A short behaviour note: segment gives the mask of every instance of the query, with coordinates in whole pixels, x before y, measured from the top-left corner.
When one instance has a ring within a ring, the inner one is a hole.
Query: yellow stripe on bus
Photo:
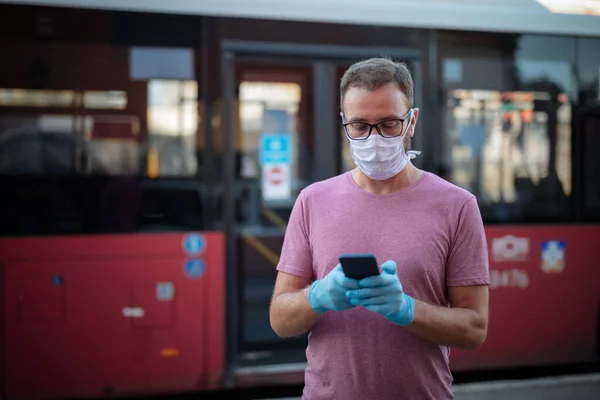
[[[159,162],[158,151],[154,148],[153,148],[149,151],[148,158],[148,176],[151,178],[157,178],[159,174]]]
[[[255,237],[249,236],[244,235],[243,237],[244,241],[275,266],[277,266],[279,260],[279,256],[271,250]]]
[[[278,227],[285,229],[287,228],[287,222],[276,213],[267,208],[262,207],[262,212],[265,216],[268,219],[275,225]]]

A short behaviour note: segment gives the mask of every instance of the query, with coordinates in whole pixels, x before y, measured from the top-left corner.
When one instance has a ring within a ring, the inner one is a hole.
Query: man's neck
[[[365,175],[358,167],[351,171],[353,179],[359,187],[368,192],[375,194],[393,194],[411,186],[419,180],[423,173],[423,171],[415,167],[412,163],[408,163],[408,165],[399,173],[393,177],[383,181],[374,180]]]

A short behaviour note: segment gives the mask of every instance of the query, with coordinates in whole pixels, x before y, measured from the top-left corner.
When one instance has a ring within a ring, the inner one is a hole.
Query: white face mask
[[[349,140],[352,156],[356,164],[365,175],[374,180],[385,180],[391,178],[396,175],[404,169],[411,159],[415,158],[421,151],[411,151],[406,152],[404,146],[404,140],[406,132],[400,136],[392,138],[383,138],[375,131],[365,140]]]

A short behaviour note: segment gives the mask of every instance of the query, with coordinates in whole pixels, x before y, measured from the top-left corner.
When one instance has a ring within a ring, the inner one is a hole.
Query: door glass
[[[235,106],[239,117],[235,124],[235,149],[238,160],[236,190],[239,261],[244,283],[244,291],[242,299],[243,315],[243,343],[247,349],[266,344],[270,346],[279,339],[270,327],[268,311],[276,274],[276,268],[288,219],[298,193],[312,181],[312,144],[310,88],[311,90],[311,68],[239,64],[237,70],[237,97]]]
[[[301,184],[298,174],[298,161],[299,146],[294,146],[298,139],[298,133],[296,121],[301,97],[301,87],[298,83],[290,82],[257,82],[245,81],[240,84],[240,113],[242,158],[240,168],[240,174],[242,178],[256,179],[261,178],[261,166],[273,167],[271,164],[280,164],[282,168],[286,163],[290,171],[283,180],[282,188],[273,187],[273,179],[261,180],[262,197],[264,203],[283,203],[293,201],[292,194],[294,183]],[[261,145],[265,139],[271,137],[266,135],[277,135],[277,140],[270,141],[269,151],[280,146],[290,146],[280,151],[289,153],[289,160],[272,160],[260,160],[266,154]]]

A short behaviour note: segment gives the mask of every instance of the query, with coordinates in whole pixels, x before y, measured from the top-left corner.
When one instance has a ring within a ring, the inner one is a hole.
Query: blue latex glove
[[[359,281],[360,289],[350,290],[347,292],[347,296],[354,305],[361,305],[369,310],[380,314],[390,321],[402,326],[406,326],[412,323],[414,319],[415,309],[415,304],[413,299],[404,293],[399,279],[397,275],[397,267],[394,261],[388,260],[382,266],[382,272],[380,275],[368,277]]]
[[[340,311],[346,310],[355,307],[346,296],[346,292],[350,289],[359,289],[360,287],[357,280],[346,277],[340,263],[333,270],[322,279],[314,281],[309,288],[308,297],[310,307],[315,311],[319,313],[323,313],[329,310]]]

